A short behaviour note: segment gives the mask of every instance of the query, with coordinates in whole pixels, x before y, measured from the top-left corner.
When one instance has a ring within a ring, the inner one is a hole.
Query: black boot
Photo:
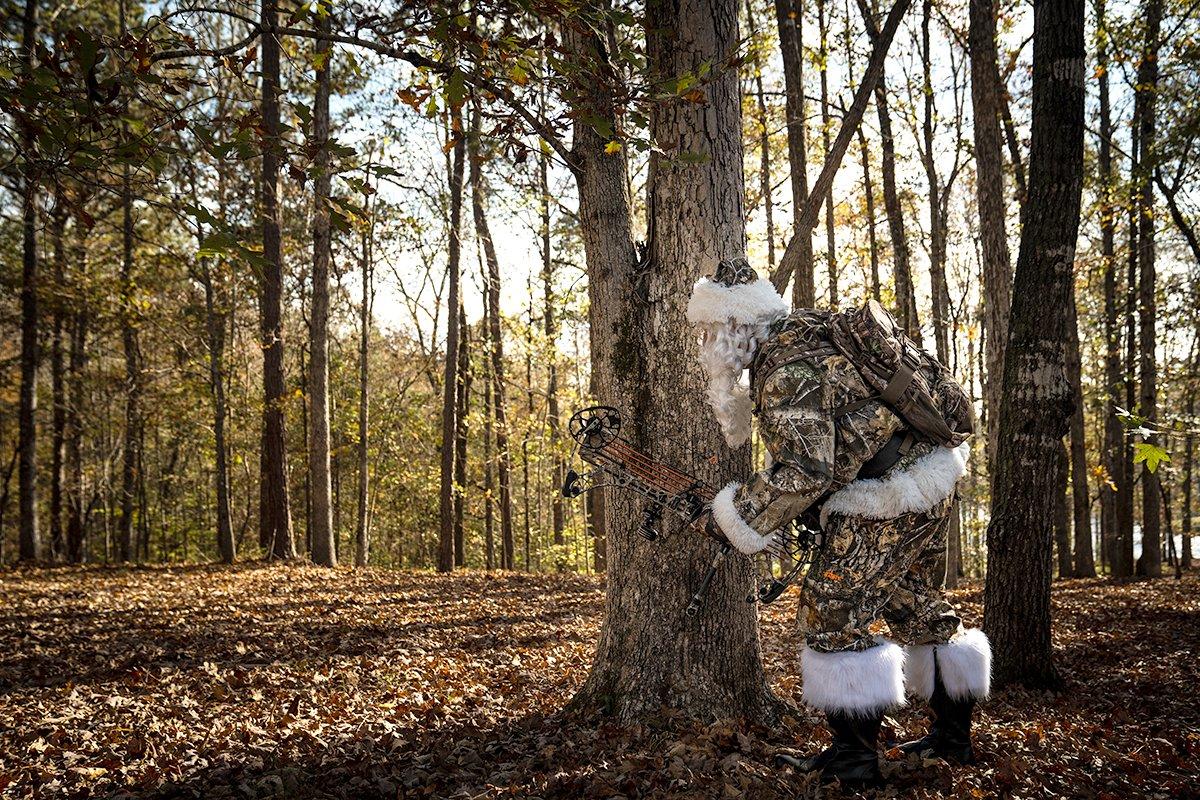
[[[947,692],[936,663],[936,653],[934,653],[935,672],[934,677],[934,689],[929,701],[929,705],[934,717],[928,734],[920,739],[902,744],[899,749],[906,754],[917,753],[934,757],[940,757],[952,762],[965,765],[975,764],[975,757],[970,735],[972,715],[976,700],[970,697],[960,700],[953,700]]]
[[[800,758],[784,754],[776,755],[776,766],[790,766],[802,772],[820,771],[823,782],[840,781],[844,784],[858,786],[877,786],[883,783],[879,767],[877,742],[883,716],[882,712],[867,717],[851,716],[835,712],[827,714],[828,723],[833,735],[833,743],[818,755],[808,758]]]

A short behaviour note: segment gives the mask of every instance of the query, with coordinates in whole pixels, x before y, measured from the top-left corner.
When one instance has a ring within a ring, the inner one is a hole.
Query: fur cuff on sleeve
[[[929,454],[915,461],[903,471],[889,473],[878,479],[861,479],[853,481],[833,494],[822,506],[822,524],[829,514],[864,517],[871,519],[890,519],[907,514],[928,511],[953,493],[959,479],[964,473],[970,450],[969,444],[965,443],[956,448],[939,447]]]
[[[712,514],[719,528],[733,546],[741,552],[748,555],[756,553],[768,546],[772,540],[772,536],[758,533],[743,520],[734,505],[734,498],[741,484],[737,482],[731,482],[716,495],[712,503]]]

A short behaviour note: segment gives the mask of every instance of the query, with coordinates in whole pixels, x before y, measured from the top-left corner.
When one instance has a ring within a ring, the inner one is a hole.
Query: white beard
[[[699,351],[699,360],[708,376],[707,398],[719,423],[726,442],[732,448],[738,448],[748,441],[751,433],[754,405],[748,384],[743,380],[743,373],[750,363],[759,345],[767,337],[769,322],[752,324],[712,323],[702,325],[703,333]]]

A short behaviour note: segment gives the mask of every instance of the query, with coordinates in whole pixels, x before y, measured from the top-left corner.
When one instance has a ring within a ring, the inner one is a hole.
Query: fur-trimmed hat
[[[788,313],[788,306],[769,281],[761,279],[744,256],[720,261],[712,278],[702,277],[695,284],[687,309],[687,318],[691,324],[725,323],[744,324],[755,324],[771,320]]]

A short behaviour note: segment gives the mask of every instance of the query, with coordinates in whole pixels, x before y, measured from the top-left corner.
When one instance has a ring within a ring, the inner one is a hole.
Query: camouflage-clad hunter
[[[790,313],[781,297],[742,258],[721,262],[712,278],[698,281],[688,307],[689,320],[703,332],[699,357],[709,376],[708,398],[730,447],[746,443],[756,415],[769,466],[719,491],[703,524],[716,527],[740,551],[753,554],[767,546],[773,534],[819,503],[824,543],[803,584],[800,615],[805,641],[801,656],[804,700],[826,714],[834,743],[819,755],[804,760],[782,755],[780,761],[806,771],[820,770],[824,778],[867,784],[880,782],[876,739],[885,712],[904,703],[906,691],[928,700],[935,717],[927,736],[902,747],[964,763],[973,760],[969,725],[975,701],[988,695],[991,651],[982,631],[964,628],[942,591],[947,533],[956,484],[965,469],[972,418],[971,403],[947,370],[896,330],[892,334],[910,363],[906,384],[920,387],[897,399],[895,382],[879,377],[899,373],[905,357],[888,366],[889,352],[875,333],[893,324],[877,304],[842,312],[802,309]],[[940,443],[921,432],[933,428],[942,432]]]

